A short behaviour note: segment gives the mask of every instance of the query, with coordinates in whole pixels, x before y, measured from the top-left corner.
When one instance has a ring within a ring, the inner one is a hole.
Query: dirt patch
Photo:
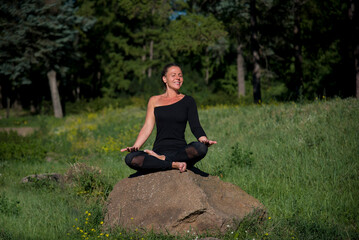
[[[32,134],[39,128],[29,127],[9,127],[5,128],[0,128],[0,132],[6,132],[10,133],[11,132],[15,132],[20,136],[27,136]]]

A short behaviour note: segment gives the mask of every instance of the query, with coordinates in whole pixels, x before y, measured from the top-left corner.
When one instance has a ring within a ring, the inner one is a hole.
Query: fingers
[[[128,147],[120,150],[122,151],[120,152],[126,152],[124,151],[133,152],[137,151],[140,149],[137,147]]]
[[[208,146],[208,147],[214,145],[212,144],[217,144],[217,141],[214,141],[206,139],[207,140],[202,140],[201,142]]]
[[[139,148],[135,147],[131,147],[130,150],[130,152],[134,152],[139,150]]]
[[[185,172],[187,167],[187,165],[184,161],[180,166],[179,170],[181,171],[179,172]]]

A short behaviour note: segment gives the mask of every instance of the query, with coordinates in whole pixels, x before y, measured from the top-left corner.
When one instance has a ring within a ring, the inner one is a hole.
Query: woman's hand
[[[209,147],[213,145],[214,144],[218,144],[216,143],[218,142],[207,139],[207,137],[203,136],[198,139],[198,140],[203,143]]]
[[[136,147],[132,146],[134,147],[129,147],[122,149],[121,148],[121,152],[126,152],[124,151],[133,152],[140,150],[138,149],[140,148]]]

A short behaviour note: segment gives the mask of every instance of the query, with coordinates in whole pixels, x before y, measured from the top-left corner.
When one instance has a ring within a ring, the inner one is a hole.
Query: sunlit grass
[[[249,220],[236,229],[230,230],[222,239],[355,239],[359,234],[359,190],[359,101],[355,99],[338,100],[318,99],[311,103],[299,104],[293,103],[245,106],[226,106],[204,107],[199,110],[201,123],[210,139],[215,140],[219,143],[211,147],[206,157],[196,166],[210,174],[219,176],[222,180],[234,183],[266,205],[269,219],[259,226]],[[1,133],[0,176],[0,194],[6,194],[6,202],[0,215],[0,239],[82,239],[100,237],[106,239],[177,239],[181,237],[141,232],[130,232],[120,229],[108,233],[102,229],[104,197],[104,189],[133,173],[123,162],[125,154],[120,152],[120,148],[132,145],[145,119],[145,108],[128,107],[120,109],[107,108],[101,111],[68,116],[62,120],[54,119],[49,117],[23,118],[0,121],[0,126],[19,126],[30,125],[36,127],[42,126],[36,134],[22,140],[15,136]],[[63,174],[67,173],[69,168],[78,163],[82,163],[100,170],[99,181],[88,180],[94,178],[86,174],[79,180],[78,185],[43,183],[28,186],[20,183],[21,178],[31,174],[57,172]],[[85,235],[78,229],[84,230],[86,219],[82,219],[86,211],[95,219]],[[11,206],[19,201],[18,214],[13,214],[5,206]],[[153,133],[143,148],[151,148],[155,137]],[[195,140],[188,127],[186,137],[188,142]],[[187,235],[181,239],[195,239],[197,236]],[[17,147],[16,142],[21,144],[21,148]],[[39,146],[34,150],[33,145]]]

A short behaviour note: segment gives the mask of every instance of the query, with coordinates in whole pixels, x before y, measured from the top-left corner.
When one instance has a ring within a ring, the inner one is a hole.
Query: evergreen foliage
[[[30,77],[31,72],[39,72],[44,75],[51,70],[59,71],[63,76],[67,72],[76,56],[76,42],[79,28],[86,30],[91,27],[92,21],[76,15],[72,1],[53,1],[51,2],[30,0],[24,1],[8,1],[2,4],[0,8],[1,16],[1,26],[2,30],[0,38],[0,57],[1,61],[0,68],[0,74],[4,75],[9,80],[8,84],[14,86],[20,86],[38,81]]]
[[[200,102],[210,102],[224,94],[232,103],[238,102],[238,95],[243,99],[251,98],[253,71],[253,62],[250,21],[250,0],[218,1],[178,0],[174,1],[152,0],[135,1],[123,0],[99,0],[59,1],[26,0],[24,1],[3,1],[0,7],[0,61],[2,104],[5,108],[8,96],[25,106],[36,105],[40,109],[42,102],[49,100],[48,88],[45,82],[47,72],[52,69],[59,73],[61,98],[64,102],[95,99],[99,97],[118,98],[137,96],[144,99],[161,92],[160,70],[167,62],[176,62],[183,66],[185,79],[184,93],[196,93]],[[315,0],[311,1],[301,0],[256,0],[255,8],[257,12],[258,52],[260,58],[255,61],[260,67],[260,82],[263,101],[312,99],[316,97],[327,96],[332,97],[336,96],[345,97],[354,96],[355,82],[353,28],[348,11],[350,3],[336,0],[325,1]]]
[[[63,73],[69,66],[70,58],[74,52],[75,42],[78,30],[75,28],[81,26],[85,31],[91,26],[91,22],[85,20],[85,19],[75,15],[75,9],[71,1],[63,2],[59,1],[51,4],[47,4],[42,1],[26,0],[28,1],[8,1],[1,5],[1,25],[2,31],[0,44],[1,50],[1,58],[2,62],[0,70],[2,74],[7,75],[13,80],[17,80],[19,76],[26,77],[24,73],[34,65],[41,65],[45,72],[53,68]]]

